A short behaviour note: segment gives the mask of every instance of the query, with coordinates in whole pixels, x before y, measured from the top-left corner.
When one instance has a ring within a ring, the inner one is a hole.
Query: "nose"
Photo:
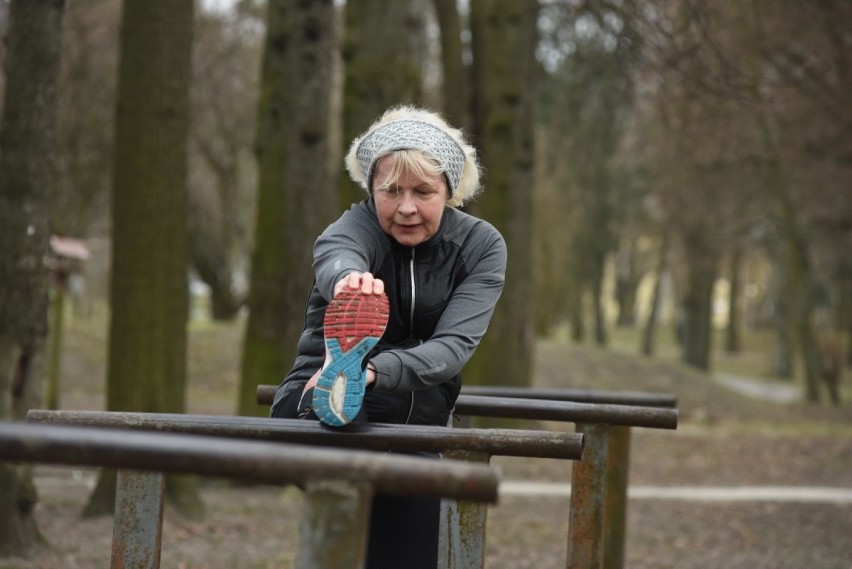
[[[412,192],[407,191],[403,192],[398,205],[398,212],[403,215],[410,215],[416,212],[416,206]]]

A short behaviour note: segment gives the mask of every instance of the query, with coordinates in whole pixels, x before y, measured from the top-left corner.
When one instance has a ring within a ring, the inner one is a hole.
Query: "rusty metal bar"
[[[276,385],[266,385],[262,384],[257,386],[256,392],[257,402],[260,405],[269,405],[271,406],[274,400],[275,393],[277,392],[278,386]]]
[[[536,388],[513,386],[463,386],[460,394],[465,395],[538,399],[587,403],[609,404],[672,408],[677,406],[677,398],[674,394],[650,392],[590,390],[562,388]]]
[[[219,476],[278,484],[291,482],[303,485],[314,479],[369,480],[378,493],[428,497],[444,497],[495,502],[497,498],[498,476],[496,471],[481,465],[366,452],[346,449],[325,449],[287,444],[191,435],[34,424],[6,423],[0,427],[0,460],[122,468]]]
[[[543,420],[606,424],[665,429],[677,429],[678,410],[670,408],[644,407],[633,405],[600,404],[527,398],[472,395],[461,394],[456,401],[455,412],[461,415],[469,415],[518,419]],[[258,387],[258,403],[271,404],[276,386],[262,386]]]
[[[624,568],[627,518],[627,494],[629,470],[631,435],[631,427],[612,426],[609,433],[608,446],[606,494],[604,512],[604,544],[603,565],[604,569],[620,569]]]
[[[312,569],[320,567],[328,569],[359,569],[364,567],[368,538],[371,501],[373,494],[371,486],[366,481],[352,482],[333,480],[319,480],[308,483],[306,490],[307,499],[303,514],[298,561],[298,569]]]
[[[576,429],[585,435],[586,447],[583,460],[573,463],[572,484],[569,517],[568,548],[566,567],[570,569],[601,569],[603,560],[604,508],[606,493],[606,477],[609,429],[609,425],[591,424],[578,424]]]
[[[439,544],[438,568],[477,569],[484,568],[486,543],[487,507],[482,504],[466,501],[443,500],[441,507],[441,518]],[[490,456],[480,452],[451,451],[445,454],[445,458],[485,464],[489,464]]]
[[[581,434],[499,429],[455,429],[444,427],[374,424],[357,424],[345,429],[331,429],[313,421],[260,418],[112,412],[31,410],[26,419],[31,422],[203,434],[318,444],[400,451],[440,450],[447,457],[487,463],[492,454],[554,458],[581,459],[583,444]],[[471,500],[451,504],[445,499],[442,523],[442,539],[451,536],[444,544],[444,551],[452,562],[448,567],[481,567],[484,560],[486,509]]]
[[[677,429],[678,411],[674,409],[604,404],[593,404],[562,401],[541,400],[483,396],[460,395],[456,403],[456,412],[460,414],[482,416],[521,419],[561,421],[590,424],[604,424],[666,429]]]
[[[583,390],[578,389],[513,387],[483,386],[468,386],[462,388],[461,395],[504,397],[527,399],[537,399],[591,403],[673,408],[677,406],[677,398],[675,394],[625,391]],[[274,385],[258,385],[257,390],[257,400],[259,404],[271,405],[278,387]]]
[[[382,451],[417,452],[421,451],[440,452],[451,450],[477,451],[495,455],[569,459],[578,460],[582,455],[582,435],[543,431],[504,429],[455,429],[443,427],[379,424],[353,424],[344,429],[327,428],[318,422],[295,419],[281,419],[148,413],[132,413],[85,411],[58,411],[30,410],[27,415],[28,422],[173,432],[281,441],[326,446],[341,446]]]
[[[161,472],[147,472],[124,470],[118,470],[117,481],[110,569],[159,569],[160,562],[163,516],[164,477]]]
[[[579,392],[567,390],[485,387],[464,388],[456,404],[456,412],[460,414],[522,419],[562,421],[591,424],[614,425],[614,441],[609,456],[617,472],[607,473],[602,470],[600,484],[608,477],[611,490],[605,504],[608,513],[603,524],[607,569],[620,569],[623,565],[626,528],[626,498],[629,463],[629,426],[677,429],[678,413],[676,408],[677,400],[673,395],[632,392]],[[276,386],[258,386],[258,402],[271,404],[276,390]],[[598,402],[608,401],[614,404],[580,403],[566,399],[581,399]],[[544,405],[530,401],[539,398]],[[492,396],[491,402],[485,399]]]

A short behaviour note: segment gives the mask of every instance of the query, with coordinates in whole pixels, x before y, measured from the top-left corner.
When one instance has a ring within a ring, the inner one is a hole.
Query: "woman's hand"
[[[359,290],[364,294],[371,294],[380,295],[384,293],[384,284],[382,280],[374,277],[372,273],[366,272],[362,273],[356,272],[352,272],[339,281],[334,288],[334,294],[337,295],[340,291],[345,289],[354,291]]]

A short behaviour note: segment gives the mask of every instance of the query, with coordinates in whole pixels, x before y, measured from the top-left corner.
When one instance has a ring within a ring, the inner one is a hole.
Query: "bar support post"
[[[164,487],[164,474],[159,472],[146,472],[131,470],[118,470],[117,480],[111,561],[110,569],[158,569],[160,565],[160,557],[162,534]]]
[[[604,508],[606,493],[609,426],[604,424],[581,424],[577,423],[577,432],[583,432],[585,445],[582,460],[573,464],[569,520],[568,552],[566,565],[567,569],[601,569],[603,560]]]

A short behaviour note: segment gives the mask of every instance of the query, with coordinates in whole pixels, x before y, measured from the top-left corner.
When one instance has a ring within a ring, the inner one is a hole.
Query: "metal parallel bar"
[[[677,398],[674,394],[626,391],[613,391],[552,388],[533,388],[508,386],[504,387],[492,386],[468,386],[462,388],[461,395],[509,397],[532,399],[541,399],[590,403],[602,403],[641,406],[656,407],[668,407],[672,408],[677,406]],[[272,385],[258,385],[257,390],[257,400],[259,404],[271,405],[278,386]]]
[[[462,394],[458,397],[455,407],[455,412],[461,415],[469,415],[518,419],[565,421],[569,422],[600,423],[650,428],[677,429],[678,409],[609,404],[583,403],[542,399],[472,395]],[[275,386],[258,386],[258,403],[271,404],[275,390]]]
[[[306,490],[306,501],[303,513],[298,562],[298,569],[314,569],[320,567],[327,569],[359,569],[364,567],[368,538],[371,504],[373,494],[371,486],[364,482],[351,482],[332,480],[321,480],[308,483]]]
[[[0,460],[94,466],[219,476],[278,484],[289,482],[303,484],[316,479],[369,480],[377,493],[429,497],[445,497],[493,502],[497,499],[498,475],[493,469],[480,465],[343,449],[325,449],[287,444],[179,434],[33,424],[3,423],[0,427]]]
[[[610,428],[608,446],[606,495],[604,511],[604,544],[603,565],[604,569],[620,569],[624,568],[627,518],[627,495],[629,471],[631,435],[631,427],[615,426]]]
[[[536,389],[505,387],[465,387],[456,403],[456,412],[462,415],[485,416],[521,419],[567,421],[582,424],[614,425],[614,448],[612,452],[613,472],[607,472],[606,467],[598,473],[598,485],[608,483],[612,488],[611,496],[605,504],[606,514],[601,531],[597,535],[605,544],[608,569],[623,567],[626,527],[626,494],[629,457],[629,426],[676,429],[678,420],[677,399],[674,395],[633,392],[613,392]],[[276,386],[258,386],[258,401],[271,404]],[[576,511],[572,501],[570,516],[574,519]],[[575,469],[585,470],[586,466],[574,465]],[[536,404],[533,399],[540,399],[542,403]],[[569,542],[569,551],[574,547]]]
[[[318,422],[295,419],[282,419],[149,413],[132,413],[85,411],[58,411],[30,410],[27,415],[27,422],[162,431],[281,441],[326,446],[340,446],[382,451],[422,451],[441,452],[447,450],[479,451],[494,455],[571,459],[578,460],[582,455],[582,436],[574,433],[558,433],[545,431],[502,429],[455,429],[443,427],[379,424],[353,424],[343,429],[327,428]]]
[[[460,395],[456,403],[456,412],[460,414],[518,419],[561,421],[590,424],[603,424],[668,429],[677,429],[678,411],[674,409],[604,404],[577,403],[573,402],[484,396]]]
[[[487,516],[487,509],[484,505],[468,501],[443,500],[441,506],[441,519],[439,541],[438,569],[481,569],[485,562]],[[491,458],[487,453],[458,451],[449,451],[443,455],[449,459],[488,464]]]
[[[124,470],[118,470],[117,480],[110,569],[159,569],[160,559],[163,519],[164,477],[161,472],[147,472]]]
[[[589,390],[564,388],[537,388],[514,386],[462,386],[461,395],[508,397],[565,401],[588,403],[597,403],[670,408],[677,406],[677,398],[674,394],[650,392]]]
[[[647,407],[631,405],[600,404],[527,398],[472,395],[461,394],[456,401],[455,412],[459,414],[519,419],[546,420],[591,423],[602,423],[618,425],[666,429],[677,429],[678,409]],[[270,386],[258,386],[258,403],[271,403]]]
[[[256,394],[257,398],[257,403],[260,405],[272,405],[278,386],[274,385],[262,385],[257,386]]]
[[[601,569],[603,560],[604,508],[606,493],[606,476],[609,432],[610,426],[595,424],[578,424],[576,428],[584,433],[586,446],[583,460],[573,463],[572,482],[569,517],[568,550],[566,565],[567,569]]]

